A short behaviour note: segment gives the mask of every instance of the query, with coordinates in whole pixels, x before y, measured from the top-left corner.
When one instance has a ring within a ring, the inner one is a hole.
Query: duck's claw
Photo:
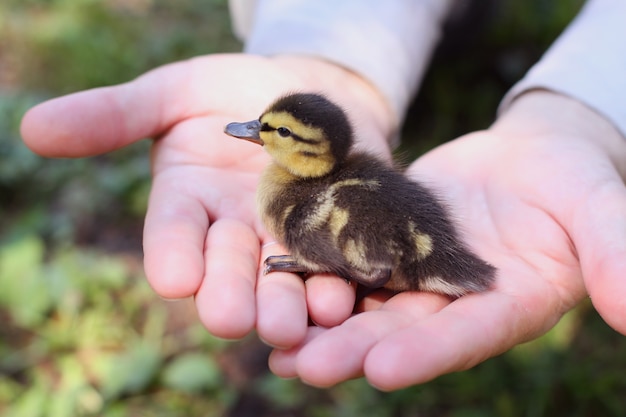
[[[298,263],[292,256],[288,255],[276,255],[267,257],[264,262],[263,274],[265,275],[274,272],[286,272],[302,274],[306,274],[310,272],[307,268]]]

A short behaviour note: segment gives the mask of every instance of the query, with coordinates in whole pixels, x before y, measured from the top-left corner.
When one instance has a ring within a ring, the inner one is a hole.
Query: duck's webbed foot
[[[277,255],[267,257],[264,262],[263,274],[265,275],[274,272],[284,272],[297,273],[302,275],[306,274],[310,272],[306,267],[300,264],[290,255]]]
[[[374,289],[383,287],[390,279],[391,275],[391,269],[379,269],[365,273],[363,272],[351,271],[351,279],[355,281],[361,285],[368,288]]]
[[[264,262],[263,274],[265,275],[274,272],[286,272],[299,274],[303,277],[313,272],[315,272],[300,263],[290,255],[277,255],[267,257]],[[368,288],[374,289],[383,287],[389,280],[391,276],[391,269],[376,269],[372,271],[364,272],[359,270],[353,269],[349,272],[348,276],[341,276],[348,282],[352,281]]]

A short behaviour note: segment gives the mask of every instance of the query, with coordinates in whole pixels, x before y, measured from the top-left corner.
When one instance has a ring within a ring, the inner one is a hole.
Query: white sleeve
[[[547,89],[567,95],[580,101],[610,120],[626,137],[626,0],[589,0],[577,17],[537,63],[530,70],[507,94],[500,105],[500,111],[505,110],[516,97],[527,91],[538,88]]]
[[[317,56],[339,64],[359,74],[372,83],[385,97],[398,117],[398,121],[402,120],[407,107],[416,91],[440,34],[442,24],[449,11],[452,0],[259,0],[230,0],[230,7],[236,33],[245,39],[245,51],[261,55],[298,54]]]

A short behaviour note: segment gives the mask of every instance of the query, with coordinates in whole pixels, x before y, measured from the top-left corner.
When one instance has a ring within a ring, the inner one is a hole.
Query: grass
[[[626,414],[625,390],[626,343],[602,321],[587,302],[569,314],[547,335],[464,372],[444,376],[430,383],[391,393],[380,393],[361,380],[349,381],[332,389],[320,390],[272,376],[265,367],[268,350],[253,337],[232,344],[211,337],[198,322],[191,301],[166,302],[155,296],[144,279],[141,264],[141,228],[149,189],[148,140],[109,155],[79,160],[47,160],[32,154],[22,145],[18,132],[19,118],[28,107],[48,97],[87,88],[123,82],[155,66],[203,53],[236,50],[240,45],[231,37],[225,1],[105,0],[5,0],[0,7],[0,269],[0,414],[20,417],[69,416],[327,416],[426,416],[449,417],[621,416]],[[492,119],[500,96],[536,59],[579,8],[581,1],[549,2],[534,0],[487,9],[482,1],[472,22],[449,27],[452,37],[441,47],[405,126],[403,150],[414,155],[465,132],[486,127]]]

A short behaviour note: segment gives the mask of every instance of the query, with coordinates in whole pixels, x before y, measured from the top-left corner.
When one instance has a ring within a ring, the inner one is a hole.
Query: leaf
[[[187,353],[176,358],[165,368],[162,379],[164,384],[173,389],[188,392],[197,392],[218,387],[221,382],[221,371],[213,358],[204,354],[196,353]]]
[[[150,384],[153,380],[158,371],[161,364],[161,356],[160,349],[156,346],[145,343],[138,343],[125,352],[113,357],[104,371],[102,384],[105,398],[115,398],[123,394],[134,394],[140,392]]]
[[[58,359],[57,364],[60,376],[60,380],[56,384],[55,395],[51,397],[47,409],[47,416],[60,416],[83,415],[86,413],[92,415],[100,411],[103,405],[103,400],[101,396],[90,384],[84,368],[78,359],[72,355],[66,355]]]
[[[51,382],[42,376],[42,372],[35,372],[34,380],[23,393],[14,400],[5,411],[7,416],[34,417],[44,417],[46,408],[51,396]]]
[[[17,324],[27,327],[35,326],[43,320],[53,301],[46,281],[43,277],[43,266],[44,246],[41,240],[32,235],[0,248],[0,301],[0,306],[5,305],[13,319]]]

